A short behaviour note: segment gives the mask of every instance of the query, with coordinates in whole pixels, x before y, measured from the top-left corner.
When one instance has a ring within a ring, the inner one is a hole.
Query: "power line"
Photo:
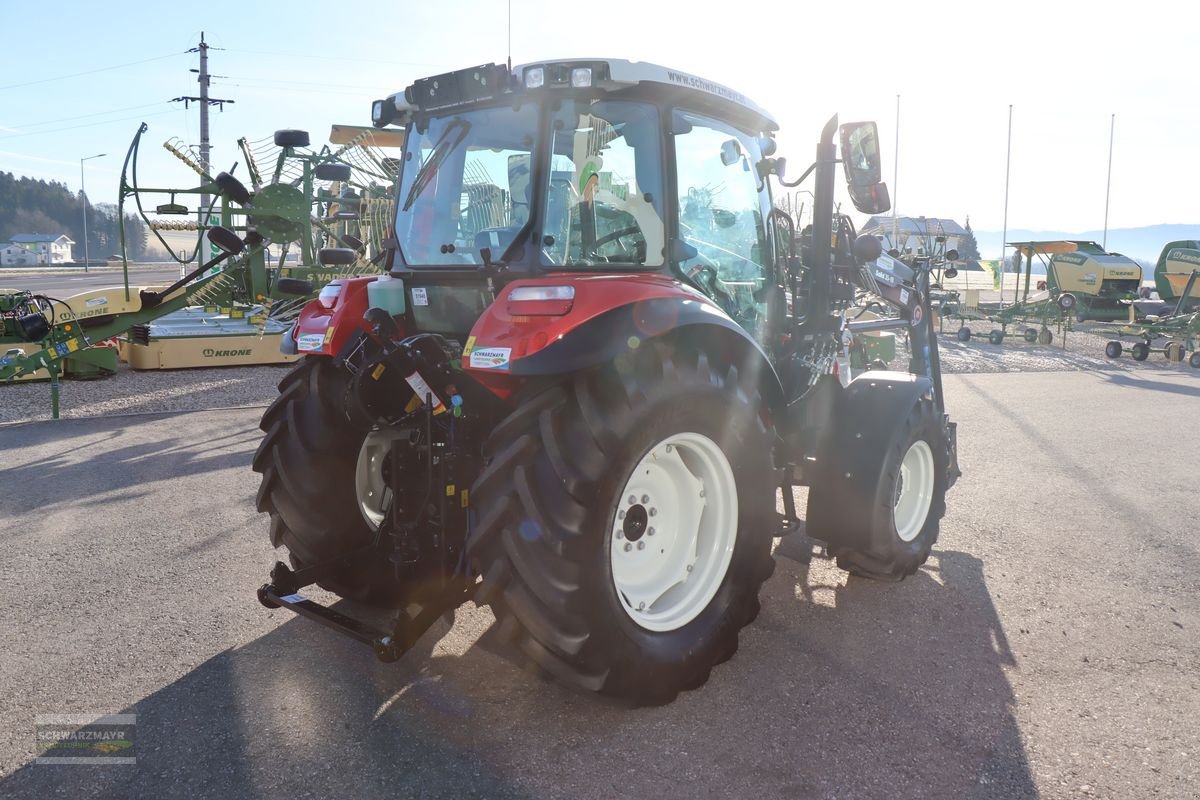
[[[172,53],[166,55],[158,56],[137,61],[97,68],[81,72],[41,79],[33,81],[0,86],[0,91],[19,88],[98,73],[175,57],[186,53]]]
[[[317,86],[360,90],[364,88],[363,84],[350,84],[328,83],[308,81],[303,81],[269,78],[260,78],[241,76],[229,75],[227,76],[211,76],[214,78],[223,78],[233,80],[251,81],[261,83],[271,83],[294,84],[304,86]]]
[[[53,134],[58,132],[72,130],[80,128],[102,126],[137,119],[145,119],[174,113],[174,109],[145,115],[139,115],[104,121],[87,123],[81,125],[69,126],[55,129],[0,136],[0,141],[28,136]]]
[[[115,109],[83,115],[74,115],[69,117],[46,121],[27,123],[18,121],[14,123],[23,127],[34,127],[79,119],[83,119],[145,108],[161,105],[161,102],[152,103]]]
[[[456,65],[422,62],[392,61],[349,57],[327,56],[305,53],[294,53],[279,51],[252,50],[237,48],[226,48],[228,52],[235,52],[308,59],[360,62],[365,63],[420,67],[452,68]]]
[[[347,97],[347,91],[343,90],[306,88],[298,87],[287,87],[252,85],[222,82],[218,85],[225,87],[236,87],[250,90],[255,93],[269,95],[280,93],[286,93],[302,95],[309,94],[321,94],[342,97]]]

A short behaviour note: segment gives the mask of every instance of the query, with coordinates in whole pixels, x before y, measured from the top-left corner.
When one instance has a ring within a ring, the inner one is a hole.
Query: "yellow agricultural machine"
[[[1142,279],[1141,266],[1121,254],[1109,253],[1092,241],[1056,241],[1009,242],[1016,250],[1025,266],[1024,282],[1017,281],[1011,304],[982,304],[976,309],[960,307],[951,316],[961,321],[957,337],[966,343],[974,334],[968,324],[972,321],[986,321],[1000,326],[988,333],[991,344],[1001,344],[1007,336],[1009,326],[1023,326],[1024,341],[1048,344],[1054,340],[1053,329],[1064,335],[1069,328],[1068,321],[1103,320],[1122,319],[1128,312],[1128,302],[1136,298]],[[1035,255],[1045,267],[1046,280],[1031,294],[1033,262]]]

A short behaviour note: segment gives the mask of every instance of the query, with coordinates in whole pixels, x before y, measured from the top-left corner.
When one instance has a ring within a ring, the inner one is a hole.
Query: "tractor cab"
[[[604,273],[657,275],[699,291],[747,330],[761,327],[766,310],[763,288],[774,283],[777,258],[769,183],[757,168],[774,150],[775,121],[764,109],[734,90],[694,76],[641,62],[589,60],[535,63],[514,68],[486,65],[417,81],[403,92],[375,103],[372,118],[377,127],[399,122],[409,129],[398,193],[391,273],[421,291],[413,301],[414,328],[464,334],[489,302],[485,279],[503,283],[555,274],[574,279]],[[587,283],[574,283],[570,291],[585,292]]]

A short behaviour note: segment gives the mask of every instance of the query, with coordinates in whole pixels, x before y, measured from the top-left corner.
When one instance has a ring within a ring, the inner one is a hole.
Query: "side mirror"
[[[874,122],[846,123],[840,127],[841,155],[845,176],[852,202],[860,212],[872,214],[880,214],[890,209],[890,198],[885,184],[881,183],[881,159],[877,127]]]
[[[953,262],[958,261],[960,256],[959,252],[955,249],[951,249],[946,252],[944,257],[946,261]]]
[[[943,278],[947,280],[951,280],[957,277],[958,273],[957,269],[953,267],[947,267],[943,272]]]
[[[731,166],[737,163],[741,159],[742,153],[741,145],[737,139],[731,139],[722,143],[721,148],[721,161],[724,166]]]

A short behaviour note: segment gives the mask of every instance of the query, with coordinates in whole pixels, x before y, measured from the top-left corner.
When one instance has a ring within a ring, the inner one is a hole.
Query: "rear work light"
[[[592,69],[589,67],[578,67],[571,70],[571,85],[575,88],[586,88],[592,86]]]
[[[545,72],[543,67],[533,67],[525,69],[524,76],[524,84],[527,89],[532,89],[541,88],[544,84]]]
[[[575,286],[542,286],[526,286],[514,288],[508,296],[507,311],[514,316],[560,316],[569,313],[573,305],[575,294]]]
[[[329,284],[322,288],[318,295],[318,300],[322,307],[327,308],[332,308],[335,304],[342,291],[342,286],[339,284]]]

